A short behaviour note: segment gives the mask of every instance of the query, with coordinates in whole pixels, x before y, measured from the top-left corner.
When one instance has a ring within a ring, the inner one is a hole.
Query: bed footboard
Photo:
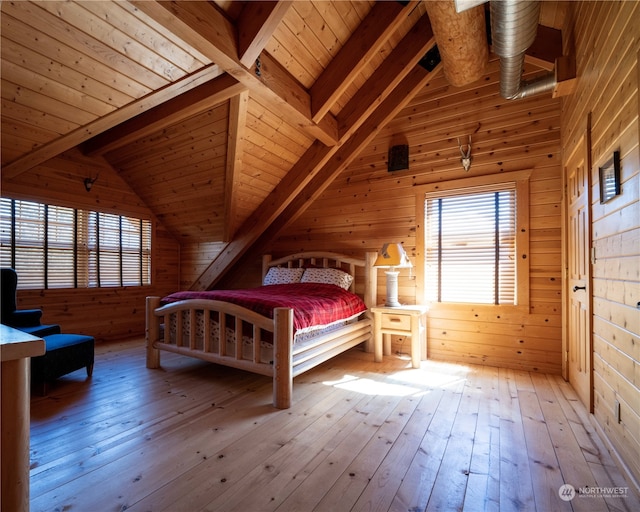
[[[293,311],[289,308],[275,308],[273,320],[234,304],[210,300],[185,300],[160,307],[160,297],[146,297],[146,368],[160,368],[160,351],[164,350],[264,375],[273,377],[273,403],[276,408],[289,408],[291,403],[293,373],[292,369]],[[265,343],[268,336],[269,352],[265,355]]]

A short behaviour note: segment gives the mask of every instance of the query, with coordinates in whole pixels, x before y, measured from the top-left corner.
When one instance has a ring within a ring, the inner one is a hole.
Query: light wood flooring
[[[83,369],[59,380],[46,397],[32,397],[31,482],[31,510],[68,512],[137,511],[329,511],[370,510],[412,512],[427,510],[552,511],[640,510],[640,502],[609,456],[571,387],[559,377],[479,366],[468,367],[432,361],[423,362],[422,369],[411,369],[407,357],[391,356],[376,365],[371,355],[355,349],[295,379],[293,407],[285,411],[272,408],[270,379],[165,353],[161,370],[145,369],[143,340],[97,346],[93,379],[87,379]],[[560,500],[559,489],[565,484],[584,487],[629,488],[626,498],[578,495],[569,501]]]

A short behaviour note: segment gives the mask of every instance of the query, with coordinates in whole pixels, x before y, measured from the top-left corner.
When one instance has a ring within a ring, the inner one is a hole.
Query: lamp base
[[[386,270],[385,273],[387,277],[386,295],[386,299],[385,306],[390,307],[400,307],[401,305],[398,300],[398,278],[399,272],[395,270]]]

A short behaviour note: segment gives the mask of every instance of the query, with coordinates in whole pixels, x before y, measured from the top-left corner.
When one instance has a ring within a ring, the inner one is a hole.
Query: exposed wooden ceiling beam
[[[375,108],[387,98],[404,79],[425,55],[435,44],[435,40],[429,19],[427,15],[423,15],[394,49],[385,61],[384,65],[378,67],[367,83],[342,109],[338,117],[338,122],[341,139],[345,139],[357,130]]]
[[[203,290],[209,288],[219,280],[227,269],[240,258],[278,216],[285,209],[292,197],[299,193],[308,184],[312,177],[328,160],[337,150],[337,146],[327,146],[316,140],[257,209],[247,219],[237,231],[237,235],[215,259],[191,286],[192,290]]]
[[[415,66],[389,97],[385,100],[365,122],[360,130],[336,151],[324,166],[315,174],[313,178],[300,194],[295,197],[269,227],[263,231],[256,244],[259,248],[264,247],[270,242],[284,229],[296,220],[326,189],[334,180],[360,153],[373,140],[380,130],[396,117],[403,108],[420,92],[436,73],[440,72],[443,64],[439,64],[432,73],[420,66]]]
[[[292,1],[260,1],[256,0],[245,3],[237,22],[238,30],[238,53],[240,62],[248,69],[253,64],[262,51],[275,30],[292,4]]]
[[[416,94],[420,92],[436,73],[440,72],[442,68],[441,63],[431,74],[423,68],[417,65],[398,87],[395,95],[385,100],[371,117],[366,122],[363,128],[338,150],[314,176],[302,193],[298,195],[260,235],[252,245],[255,253],[264,253],[268,246],[277,236],[300,216],[314,201],[318,199],[335,178],[357,157],[361,150],[369,144],[386,124],[398,115],[402,108],[406,106]],[[400,104],[395,102],[400,97]]]
[[[253,73],[259,73],[260,81],[270,89],[278,98],[285,99],[287,104],[293,107],[299,112],[311,112],[311,97],[307,90],[274,59],[267,53],[263,52],[259,58],[259,69],[257,63],[252,66]],[[317,123],[310,121],[304,126],[299,126],[312,136],[327,145],[333,145],[339,140],[339,136],[336,117],[328,114]],[[291,121],[295,123],[296,119]]]
[[[229,110],[229,126],[228,130],[226,163],[225,182],[224,237],[225,242],[231,241],[235,233],[236,223],[236,214],[237,194],[239,186],[238,179],[242,166],[242,159],[243,143],[245,136],[248,99],[249,95],[248,91],[245,91],[235,97],[231,98]]]
[[[246,90],[245,86],[241,84],[233,77],[225,73],[218,77],[147,111],[96,136],[82,144],[81,150],[88,155],[104,154],[140,139],[175,123],[211,108],[229,99]]]
[[[79,128],[40,147],[4,166],[2,170],[3,179],[12,179],[24,172],[76,146],[101,133],[165,102],[219,76],[223,73],[217,65],[212,64],[161,89],[97,119],[93,122]]]
[[[260,67],[255,64],[249,69],[240,62],[237,44],[237,27],[230,21],[210,2],[161,2],[142,0],[134,0],[133,3],[142,11],[195,48],[245,85],[254,93],[277,107],[279,113],[292,124],[304,130],[327,145],[335,145],[338,141],[337,120],[332,116],[328,115],[324,117],[321,123],[315,123],[311,118],[311,95],[295,78],[281,68],[264,51],[259,55]]]
[[[217,257],[192,285],[192,289],[206,289],[216,284],[230,266],[237,262],[258,240],[264,240],[266,236],[273,236],[281,229],[287,215],[298,216],[316,195],[316,188],[321,193],[330,182],[344,167],[340,162],[350,162],[384,125],[396,115],[429,80],[431,74],[419,65],[413,68],[404,79],[384,101],[376,103],[377,109],[368,110],[369,117],[349,140],[345,141],[341,147],[328,147],[316,141],[299,160],[273,191],[247,220],[238,231],[238,235]],[[368,89],[376,88],[371,82],[376,79],[375,73],[361,89],[358,95],[364,95]],[[322,177],[316,177],[321,172]]]
[[[376,3],[365,18],[319,77],[311,88],[312,110],[313,120],[317,122],[322,119],[360,73],[374,55],[376,55],[389,38],[406,19],[417,3],[417,0],[412,0],[404,5],[400,2],[380,2]]]

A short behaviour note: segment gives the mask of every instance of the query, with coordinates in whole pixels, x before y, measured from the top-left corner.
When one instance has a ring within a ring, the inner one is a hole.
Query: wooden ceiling
[[[435,45],[424,2],[318,1],[271,2],[203,1],[19,1],[2,1],[1,10],[2,83],[2,181],[14,179],[54,157],[75,148],[112,166],[178,239],[193,242],[227,241],[228,247],[200,279],[199,287],[209,286],[260,237],[276,233],[306,206],[365,144],[369,136],[395,115],[429,80],[429,72],[417,62]],[[543,2],[542,24],[560,29],[566,10],[565,2]]]

